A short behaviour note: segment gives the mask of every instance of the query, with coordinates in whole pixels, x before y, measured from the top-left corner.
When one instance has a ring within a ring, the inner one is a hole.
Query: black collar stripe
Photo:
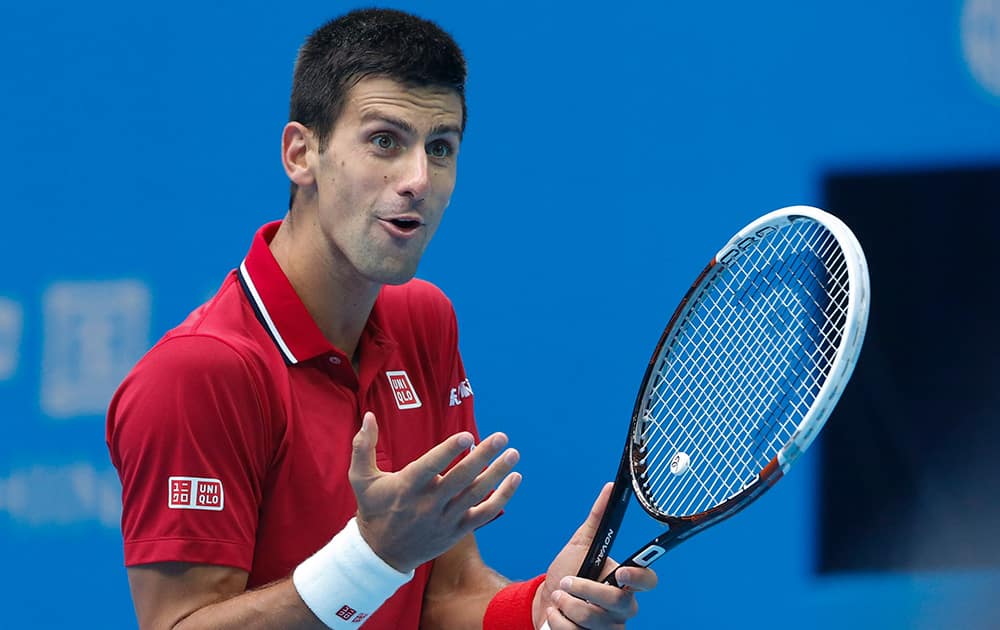
[[[287,363],[294,364],[299,362],[287,345],[277,329],[246,268],[245,259],[240,266],[238,275],[240,283],[248,297],[257,316],[283,355]]]

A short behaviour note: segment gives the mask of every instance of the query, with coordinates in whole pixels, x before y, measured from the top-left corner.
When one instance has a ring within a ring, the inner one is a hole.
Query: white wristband
[[[342,531],[316,553],[301,563],[293,572],[292,581],[301,598],[312,612],[330,628],[357,628],[405,583],[412,579],[414,572],[402,573],[385,563],[369,546],[361,535],[355,518],[352,518]]]

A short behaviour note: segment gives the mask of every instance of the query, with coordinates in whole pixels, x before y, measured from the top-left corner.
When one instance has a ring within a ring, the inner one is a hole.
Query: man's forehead
[[[402,83],[386,77],[367,77],[357,82],[347,94],[346,104],[361,121],[377,118],[385,118],[406,120],[414,125],[419,120],[409,121],[410,118],[432,120],[435,126],[454,126],[460,128],[463,114],[461,97],[456,90],[442,86],[418,86]]]

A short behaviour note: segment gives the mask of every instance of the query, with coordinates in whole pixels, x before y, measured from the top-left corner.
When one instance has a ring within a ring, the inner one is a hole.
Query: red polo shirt
[[[270,252],[268,245],[280,222],[274,222],[259,230],[242,265],[228,276],[217,294],[161,339],[127,376],[110,403],[106,441],[123,484],[123,531],[126,566],[176,561],[232,566],[249,572],[248,589],[282,578],[339,532],[357,510],[348,476],[352,442],[364,411],[373,410],[379,423],[378,466],[384,471],[397,471],[452,434],[465,430],[477,435],[469,386],[458,350],[456,321],[450,302],[434,285],[418,280],[382,289],[358,344],[359,370],[355,373],[348,358],[324,338]],[[365,628],[417,628],[430,562],[374,614]]]

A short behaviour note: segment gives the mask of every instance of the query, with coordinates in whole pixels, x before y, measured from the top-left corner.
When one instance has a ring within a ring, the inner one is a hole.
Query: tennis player
[[[605,487],[590,515],[542,576],[513,584],[483,564],[473,532],[499,515],[518,487],[517,454],[501,432],[479,440],[473,414],[473,392],[459,355],[455,315],[447,298],[434,285],[412,278],[450,200],[466,118],[464,57],[455,42],[435,24],[395,10],[361,10],[324,24],[301,47],[294,71],[290,118],[282,134],[282,161],[293,187],[285,219],[260,227],[243,262],[227,278],[216,295],[160,340],[130,373],[112,399],[106,441],[123,485],[123,538],[129,583],[141,628],[357,628],[530,629],[548,622],[552,630],[621,628],[638,610],[633,592],[653,589],[657,577],[649,569],[627,568],[617,574],[625,590],[574,577],[609,497]]]

